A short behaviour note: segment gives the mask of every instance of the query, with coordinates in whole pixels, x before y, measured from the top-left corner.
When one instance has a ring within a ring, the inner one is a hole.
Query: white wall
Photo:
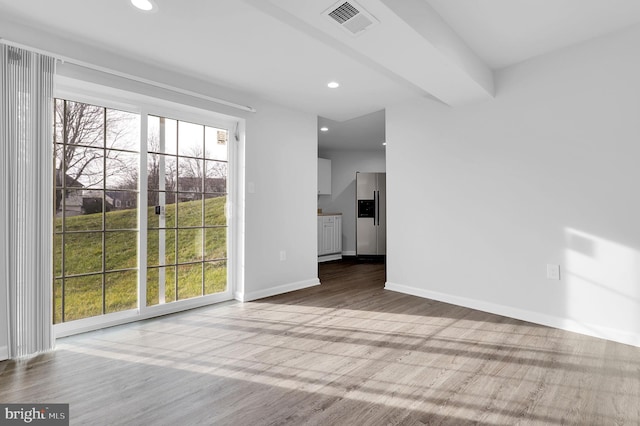
[[[317,116],[297,112],[284,108],[261,103],[256,105],[258,112],[247,120],[246,165],[246,184],[255,188],[253,193],[246,192],[245,286],[243,292],[238,297],[245,300],[251,300],[320,283],[317,277],[317,229],[316,214],[317,180]],[[286,251],[286,260],[280,260],[280,251]]]
[[[451,108],[426,100],[387,107],[388,264],[388,288],[633,344],[640,345],[640,84],[640,25],[621,32],[526,62],[496,73],[498,93],[494,101],[462,108]],[[562,280],[546,280],[546,264],[561,264]]]
[[[318,208],[322,208],[324,212],[333,212],[342,213],[343,217],[342,224],[342,246],[344,255],[356,255],[356,230],[355,203],[356,191],[355,182],[356,172],[385,172],[385,150],[321,150],[318,156],[332,160],[332,195],[320,195],[317,202]]]

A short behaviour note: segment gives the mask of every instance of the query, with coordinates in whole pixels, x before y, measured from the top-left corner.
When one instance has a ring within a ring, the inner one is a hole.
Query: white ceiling
[[[484,61],[487,65],[494,69],[501,68],[521,62],[530,58],[597,37],[640,22],[640,1],[636,0],[426,0]]]
[[[155,0],[159,7],[158,13],[141,13],[131,7],[128,0],[0,0],[0,24],[5,20],[71,39],[89,47],[93,46],[173,71],[242,90],[255,96],[318,115],[322,119],[354,125],[364,124],[354,118],[382,110],[388,105],[414,97],[431,97],[453,106],[493,97],[492,69],[503,67],[640,22],[640,0],[355,0],[381,22],[357,38],[326,22],[320,13],[335,4],[336,0]],[[349,147],[349,141],[332,140],[328,134],[320,137],[322,143]],[[371,147],[378,146],[385,135],[370,135]],[[338,80],[342,86],[335,90],[326,89],[326,82]],[[6,35],[0,25],[0,38]]]

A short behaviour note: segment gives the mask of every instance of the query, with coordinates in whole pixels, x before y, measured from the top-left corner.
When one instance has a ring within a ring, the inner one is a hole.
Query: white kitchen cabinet
[[[337,260],[342,258],[342,228],[341,223],[342,219],[342,215],[322,215],[318,217],[318,262],[333,260]]]
[[[318,158],[318,195],[331,195],[331,160],[329,159]]]

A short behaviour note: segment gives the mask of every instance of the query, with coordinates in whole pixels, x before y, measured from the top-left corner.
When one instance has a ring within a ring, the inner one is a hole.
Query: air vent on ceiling
[[[352,1],[348,2],[340,1],[323,13],[332,20],[332,21],[348,32],[353,35],[358,35],[378,22],[372,15],[367,12],[359,5]]]

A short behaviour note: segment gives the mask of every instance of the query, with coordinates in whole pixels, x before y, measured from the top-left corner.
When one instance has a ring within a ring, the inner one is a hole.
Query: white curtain
[[[52,186],[53,166],[52,146],[53,128],[53,82],[56,59],[0,43],[1,54],[0,85],[0,204],[0,301],[8,304],[8,349],[10,358],[19,358],[52,349],[54,342],[52,330],[52,248],[53,190]],[[2,317],[0,324],[6,323]]]

